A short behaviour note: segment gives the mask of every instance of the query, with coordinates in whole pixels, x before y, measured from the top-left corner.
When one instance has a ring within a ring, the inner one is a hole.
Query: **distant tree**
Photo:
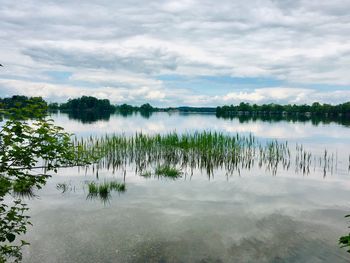
[[[136,110],[137,110],[137,108],[127,104],[123,104],[118,106],[116,106],[116,110],[122,112],[132,112]]]
[[[111,112],[115,110],[115,106],[111,105],[109,100],[107,99],[98,99],[94,97],[88,96],[82,96],[81,98],[71,99],[67,100],[69,101],[60,105],[60,110],[69,111],[94,111],[101,112],[106,111]]]
[[[337,105],[323,104],[318,103],[320,102],[314,102],[311,106],[306,104],[302,105],[289,105],[291,104],[286,105],[274,104],[275,103],[258,105],[257,104],[251,105],[248,103],[241,102],[239,105],[235,106],[234,105],[218,107],[216,108],[216,112],[217,116],[225,116],[239,113],[240,112],[259,114],[285,114],[306,115],[310,114],[315,115],[337,115],[342,114],[350,117],[350,102],[345,103]]]
[[[148,103],[141,105],[140,110],[141,111],[147,112],[151,112],[155,109]]]

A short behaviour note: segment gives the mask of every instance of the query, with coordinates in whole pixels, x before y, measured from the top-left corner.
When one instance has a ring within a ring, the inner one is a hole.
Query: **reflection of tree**
[[[150,111],[140,111],[140,115],[145,118],[147,119],[151,117],[150,116],[154,113]]]
[[[134,113],[133,111],[116,111],[116,113],[114,114],[119,115],[123,117],[129,117],[135,114]]]
[[[273,114],[269,115],[269,114],[265,115],[245,114],[220,115],[219,115],[215,115],[219,118],[234,120],[232,119],[238,119],[240,123],[244,123],[252,121],[258,121],[258,120],[266,122],[278,122],[285,121],[294,123],[299,122],[311,122],[315,126],[322,124],[326,124],[335,123],[350,127],[350,119],[345,116],[334,116],[336,115],[328,116],[322,116],[314,115],[310,116],[300,115],[291,115]]]
[[[69,114],[68,115],[69,119],[72,119],[81,121],[83,123],[92,123],[100,120],[107,121],[110,119],[111,113],[112,112],[106,111],[100,111],[102,112],[96,111],[69,111],[65,113]]]

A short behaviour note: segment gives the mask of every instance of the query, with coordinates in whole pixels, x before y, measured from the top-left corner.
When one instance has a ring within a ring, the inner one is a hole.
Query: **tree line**
[[[273,115],[277,114],[282,115],[320,115],[343,115],[350,116],[350,102],[345,103],[336,105],[326,104],[322,104],[318,102],[315,102],[311,105],[302,104],[304,105],[288,104],[289,105],[272,104],[274,103],[259,105],[255,104],[251,104],[242,102],[238,105],[234,105],[218,107],[216,108],[216,112],[217,116],[225,116],[245,114],[248,115],[252,114],[259,115]]]
[[[163,111],[198,112],[213,112],[219,117],[224,117],[238,115],[316,115],[321,116],[334,115],[350,116],[350,102],[343,103],[338,105],[324,104],[316,102],[310,105],[305,104],[301,105],[292,104],[284,105],[276,104],[272,103],[259,105],[242,102],[237,105],[228,105],[215,107],[172,107],[162,108],[154,107],[148,103],[139,106],[135,106],[127,104],[114,105],[107,99],[100,99],[90,96],[83,96],[79,98],[71,99],[64,103],[51,103],[49,104],[40,97],[29,97],[16,95],[9,98],[0,98],[0,110],[10,110],[13,112],[25,109],[29,111],[36,111],[41,110],[42,112],[60,110],[60,111],[81,113],[83,112],[110,113],[119,112],[125,114],[129,114],[135,112],[139,112],[142,114],[149,114],[153,112]]]

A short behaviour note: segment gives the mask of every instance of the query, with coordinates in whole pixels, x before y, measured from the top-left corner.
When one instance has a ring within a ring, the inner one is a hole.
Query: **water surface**
[[[251,134],[263,141],[276,139],[281,142],[287,141],[293,150],[296,144],[302,145],[316,156],[322,156],[325,149],[334,156],[336,164],[325,176],[321,167],[316,167],[306,174],[296,172],[293,166],[289,169],[279,169],[276,174],[256,167],[227,175],[223,169],[216,169],[210,178],[204,171],[195,170],[192,176],[185,168],[182,178],[175,180],[163,178],[144,178],[137,175],[132,166],[114,172],[100,168],[98,180],[94,169],[63,168],[50,179],[45,187],[37,193],[38,197],[28,201],[33,225],[25,238],[32,244],[25,249],[24,262],[348,262],[350,256],[336,244],[340,236],[347,233],[347,223],[344,217],[350,210],[350,177],[349,170],[350,129],[345,125],[334,123],[314,125],[311,121],[301,122],[248,120],[242,123],[239,119],[221,119],[211,114],[154,113],[146,118],[137,114],[130,116],[113,115],[108,118],[88,122],[70,118],[65,114],[57,114],[52,116],[56,123],[79,137],[98,136],[115,133],[133,134],[137,131],[149,134],[173,132],[218,131],[227,134]],[[123,182],[125,174],[126,193],[113,193],[107,203],[97,199],[87,199],[86,181],[116,179]],[[62,193],[56,189],[56,184],[65,182],[71,186],[69,191]]]

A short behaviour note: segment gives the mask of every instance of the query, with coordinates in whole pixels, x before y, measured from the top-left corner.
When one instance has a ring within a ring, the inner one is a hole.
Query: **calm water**
[[[327,149],[334,157],[334,163],[325,176],[322,167],[313,167],[307,175],[297,171],[292,167],[287,170],[280,169],[275,176],[265,169],[254,168],[230,175],[219,169],[209,178],[206,173],[196,170],[192,176],[186,173],[178,180],[146,178],[135,175],[133,167],[127,167],[125,174],[127,192],[120,194],[114,193],[107,203],[87,198],[86,182],[96,180],[95,171],[74,168],[62,169],[48,181],[46,187],[38,192],[38,197],[28,201],[33,225],[25,238],[32,244],[25,249],[24,262],[349,262],[350,255],[338,246],[338,238],[348,232],[345,215],[350,213],[350,176],[349,172],[350,128],[336,123],[314,125],[310,122],[279,122],[249,121],[242,123],[237,119],[219,119],[209,114],[156,113],[146,118],[139,115],[128,116],[112,115],[109,119],[88,123],[68,118],[66,114],[57,114],[52,116],[56,123],[79,137],[104,135],[108,133],[122,133],[130,135],[138,131],[151,134],[176,131],[180,133],[204,130],[214,130],[229,134],[252,134],[262,141],[276,139],[282,142],[287,141],[292,149],[298,143],[318,157]],[[112,178],[123,180],[124,172],[100,170],[99,181]],[[70,184],[70,191],[62,193],[56,189],[57,182]]]

